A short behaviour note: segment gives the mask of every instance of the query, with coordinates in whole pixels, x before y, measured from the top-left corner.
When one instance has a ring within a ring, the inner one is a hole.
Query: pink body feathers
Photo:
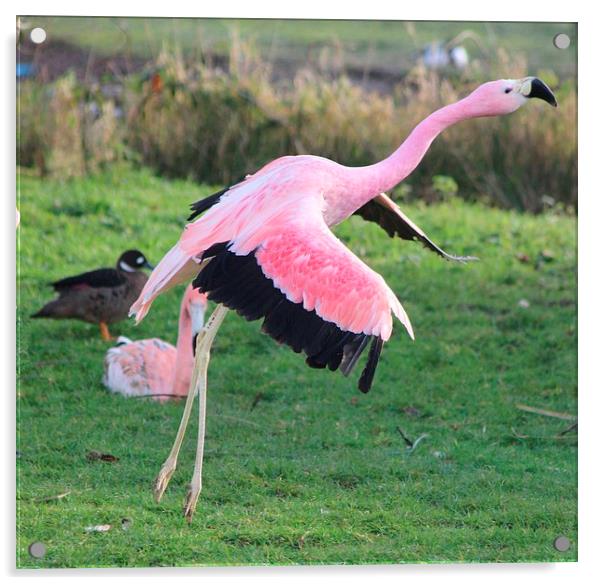
[[[500,80],[483,84],[467,97],[435,112],[416,127],[407,139],[391,156],[376,164],[363,167],[347,167],[322,157],[303,155],[278,158],[237,184],[193,206],[197,215],[204,212],[195,222],[187,225],[179,241],[166,255],[152,274],[140,296],[131,309],[138,321],[144,317],[155,297],[175,284],[195,279],[193,285],[208,293],[209,298],[225,305],[250,320],[264,318],[264,330],[277,340],[306,353],[308,365],[349,371],[370,338],[374,341],[369,360],[376,364],[382,343],[390,338],[394,314],[413,337],[411,324],[398,299],[382,278],[345,247],[329,229],[355,213],[380,223],[392,235],[418,240],[440,255],[450,259],[467,260],[448,255],[439,248],[382,193],[396,185],[414,170],[437,135],[450,125],[469,118],[507,114],[516,110],[531,97],[540,97],[555,105],[553,96],[545,84],[533,77],[521,80]],[[365,391],[369,388],[373,371],[368,371],[359,386]]]
[[[133,342],[126,338],[119,338],[118,345],[108,350],[105,357],[103,383],[110,391],[128,396],[154,396],[160,401],[172,396],[186,396],[189,387],[194,358],[193,351],[194,336],[202,329],[207,302],[206,296],[188,285],[181,303],[177,347],[157,338],[146,339]]]
[[[194,223],[187,226],[179,242],[165,257],[151,276],[151,280],[132,309],[138,320],[142,319],[156,296],[173,285],[191,279],[199,270],[199,260],[205,250],[217,243],[229,242],[231,251],[238,255],[246,255],[259,248],[257,258],[265,273],[292,302],[303,302],[304,308],[353,331],[389,337],[392,328],[391,311],[398,316],[411,333],[411,326],[401,306],[382,278],[352,254],[329,230],[324,216],[328,214],[326,199],[340,197],[336,192],[344,176],[344,168],[329,160],[316,157],[284,157],[274,162],[271,169],[264,169],[228,190],[216,205]],[[370,292],[368,302],[360,302]]]
[[[367,359],[357,385],[362,393],[370,390],[384,342],[390,338],[394,314],[413,337],[411,325],[403,308],[382,277],[357,258],[328,228],[355,213],[382,226],[389,235],[418,241],[445,259],[465,261],[471,258],[450,256],[440,248],[382,192],[396,185],[416,167],[437,135],[448,126],[468,118],[512,113],[530,97],[538,97],[556,106],[555,98],[545,84],[536,78],[501,80],[484,84],[463,100],[438,110],[417,126],[405,142],[390,157],[372,166],[350,168],[316,156],[288,156],[273,161],[239,183],[193,204],[191,219],[201,215],[194,223],[187,225],[178,243],[168,252],[152,274],[130,313],[135,313],[137,321],[143,318],[156,296],[179,282],[189,282],[218,304],[199,339],[195,359],[195,383],[191,384],[175,442],[155,481],[154,496],[159,502],[174,472],[195,396],[199,403],[199,427],[194,471],[184,506],[184,516],[191,521],[201,491],[207,392],[207,374],[211,345],[229,308],[250,321],[263,319],[262,331],[298,353],[304,352],[309,367],[337,370],[348,376],[369,344]]]

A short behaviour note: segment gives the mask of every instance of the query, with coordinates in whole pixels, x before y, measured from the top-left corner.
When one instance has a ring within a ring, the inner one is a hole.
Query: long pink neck
[[[352,179],[356,186],[353,198],[358,208],[377,195],[394,187],[410,174],[419,164],[433,141],[443,130],[460,121],[479,115],[471,103],[470,97],[437,110],[416,126],[400,147],[387,158],[373,165],[364,167],[350,168]]]
[[[192,347],[192,325],[185,299],[182,303],[180,314],[177,343],[176,348],[176,359],[172,392],[179,396],[186,396],[188,391],[194,362]]]

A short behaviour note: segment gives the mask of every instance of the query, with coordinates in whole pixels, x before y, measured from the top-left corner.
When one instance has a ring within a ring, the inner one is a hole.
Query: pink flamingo
[[[108,350],[105,357],[103,383],[110,391],[128,396],[152,396],[157,400],[165,400],[169,397],[182,397],[187,395],[190,384],[193,365],[196,336],[202,329],[208,297],[189,285],[185,290],[181,304],[177,345],[176,347],[158,338],[146,339],[133,342],[125,337],[119,337],[117,346]]]
[[[380,224],[390,235],[418,241],[444,258],[464,261],[472,258],[451,256],[434,244],[383,192],[391,189],[414,170],[437,135],[452,124],[472,118],[510,114],[532,98],[540,98],[556,107],[554,95],[540,79],[529,77],[518,80],[498,80],[483,84],[464,99],[435,111],[416,127],[402,145],[385,160],[366,167],[347,167],[318,156],[286,156],[273,161],[240,182],[192,205],[191,219],[206,213],[186,227],[180,239],[156,267],[131,311],[140,322],[156,296],[178,283],[190,281],[218,305],[198,338],[193,378],[175,443],[155,482],[155,498],[160,500],[176,467],[177,457],[197,388],[200,419],[195,467],[183,514],[191,521],[201,489],[206,400],[206,375],[211,344],[228,308],[251,320],[263,318],[263,331],[278,341],[306,354],[308,366],[341,370],[344,375],[349,374],[370,341],[369,357],[358,382],[360,391],[369,391],[383,344],[391,336],[393,313],[401,322],[413,339],[412,327],[403,307],[382,278],[359,259],[328,229],[355,213]]]

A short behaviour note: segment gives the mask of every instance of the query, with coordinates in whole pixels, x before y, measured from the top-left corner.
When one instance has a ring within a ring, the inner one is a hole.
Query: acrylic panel
[[[577,23],[206,19],[21,16],[17,20],[17,567],[26,568],[513,562],[575,561],[577,557],[577,351],[576,315],[577,137]]]

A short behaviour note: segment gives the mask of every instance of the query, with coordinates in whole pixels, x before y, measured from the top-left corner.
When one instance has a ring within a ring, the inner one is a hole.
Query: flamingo
[[[304,352],[309,367],[337,369],[348,376],[369,343],[368,359],[358,381],[360,391],[369,391],[383,345],[391,335],[393,314],[403,325],[413,340],[412,324],[398,299],[380,275],[366,266],[329,229],[355,213],[379,224],[392,236],[418,241],[445,259],[465,262],[473,257],[454,256],[440,249],[385,193],[413,172],[438,134],[450,126],[466,119],[511,114],[532,98],[539,98],[556,107],[556,100],[550,89],[539,78],[529,77],[516,80],[503,79],[484,83],[463,99],[439,109],[418,124],[395,152],[376,164],[360,167],[347,167],[325,158],[310,155],[286,156],[274,160],[240,182],[191,205],[193,212],[180,238],[155,269],[130,311],[138,323],[147,313],[155,297],[178,283],[190,281],[218,305],[198,337],[193,377],[175,442],[154,483],[154,497],[159,502],[176,467],[178,455],[196,392],[199,396],[199,425],[194,472],[184,507],[184,517],[191,522],[201,489],[206,407],[207,375],[211,344],[229,308],[249,320],[263,319],[262,331],[298,352]]]
[[[158,338],[146,339],[134,342],[123,336],[118,338],[118,344],[107,351],[104,362],[103,384],[112,392],[130,396],[151,396],[160,401],[166,400],[169,396],[177,397],[186,396],[190,383],[193,366],[193,358],[196,337],[202,328],[207,304],[207,296],[188,284],[182,299],[179,321],[178,338],[176,347]]]

